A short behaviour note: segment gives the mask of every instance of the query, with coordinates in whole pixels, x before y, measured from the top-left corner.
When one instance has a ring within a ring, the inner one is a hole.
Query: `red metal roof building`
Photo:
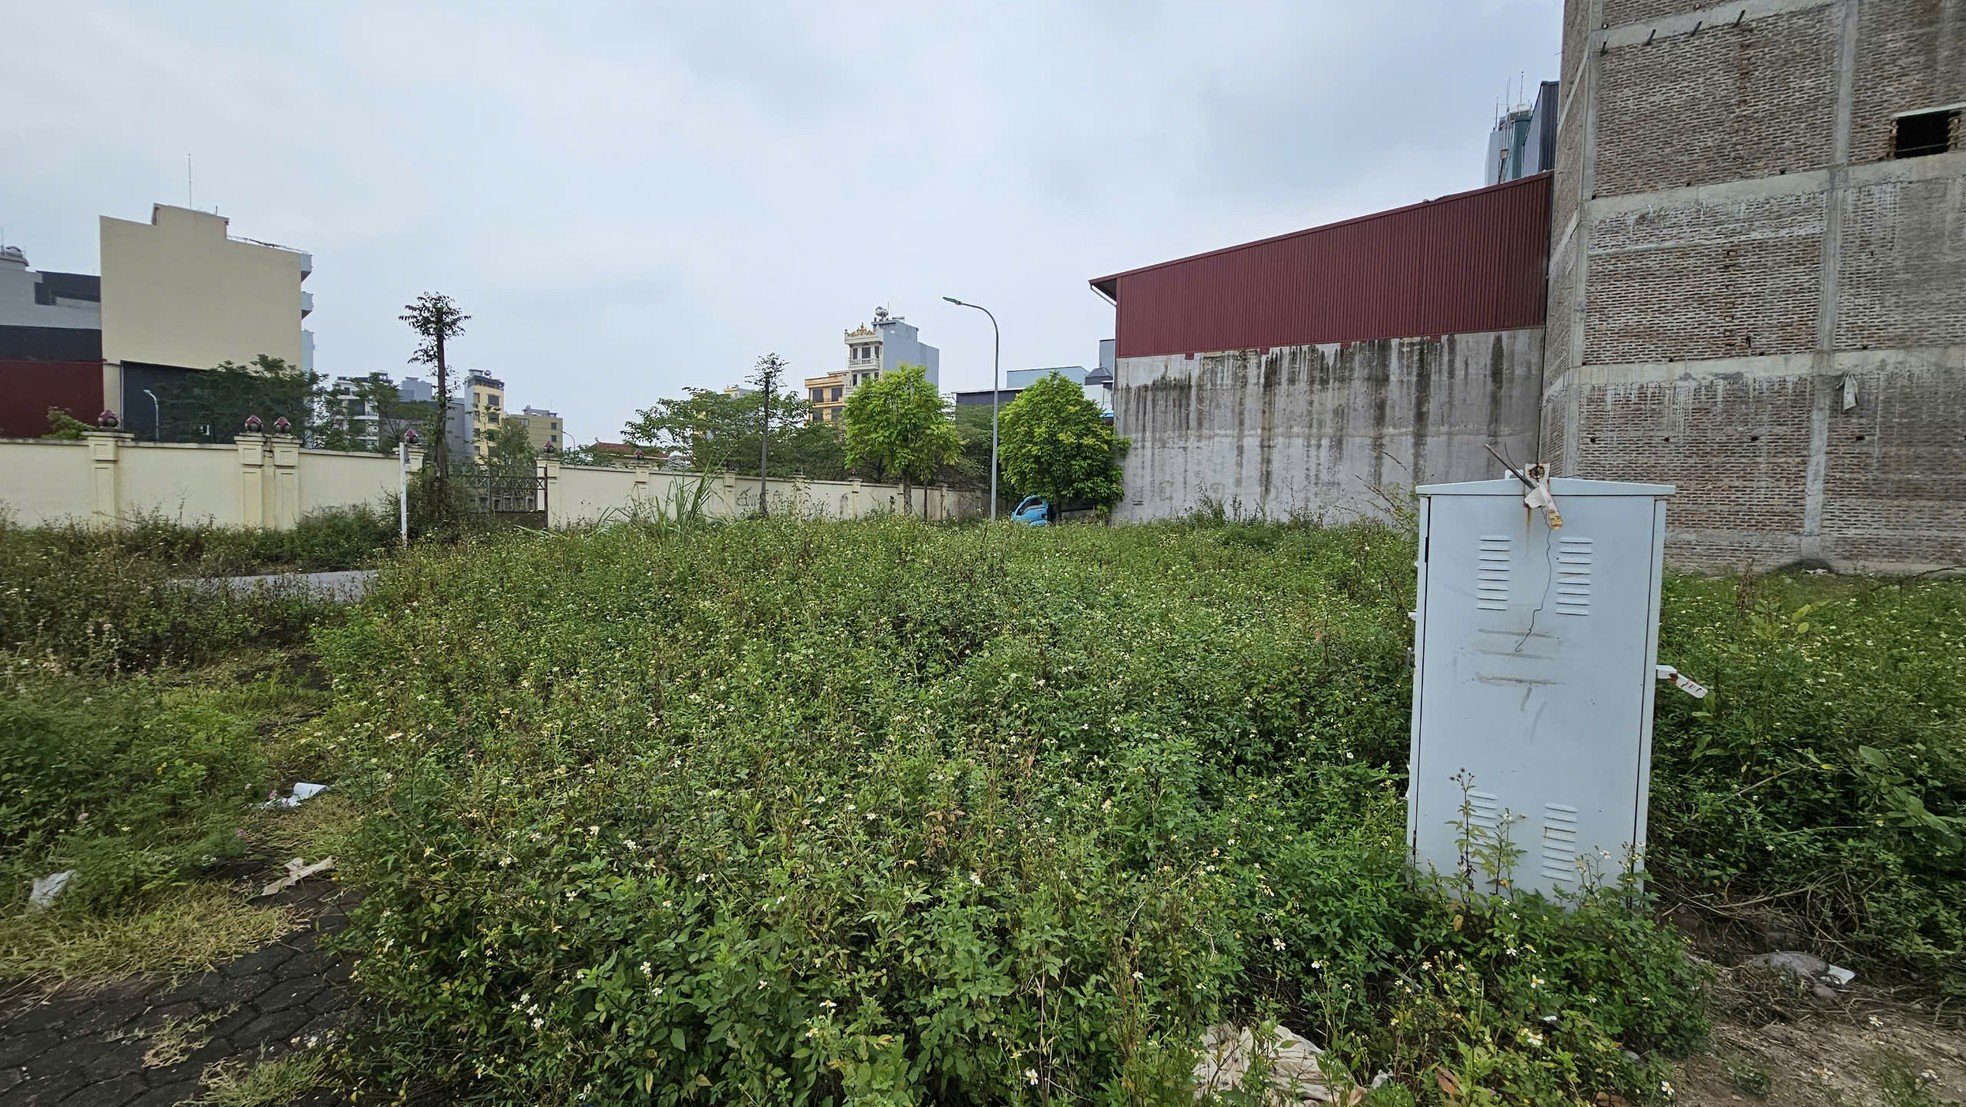
[[[1089,283],[1116,305],[1116,355],[1121,358],[1510,330],[1543,324],[1552,177],[1545,173],[1362,217],[1119,273]]]

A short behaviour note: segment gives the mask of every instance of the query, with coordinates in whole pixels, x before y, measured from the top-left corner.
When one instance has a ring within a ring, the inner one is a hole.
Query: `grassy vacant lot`
[[[890,519],[852,524],[621,525],[582,535],[518,535],[414,552],[392,563],[376,596],[346,615],[281,595],[186,598],[165,536],[144,543],[0,530],[0,977],[39,983],[209,963],[282,926],[220,893],[228,860],[242,851],[336,853],[363,896],[347,938],[378,1023],[350,1072],[484,1102],[1182,1103],[1203,1026],[1276,1019],[1330,1048],[1330,1067],[1362,1082],[1389,1074],[1368,1103],[1607,1103],[1664,1099],[1665,1059],[1699,1041],[1707,1025],[1706,974],[1662,909],[1718,947],[1805,946],[1882,981],[1965,994],[1966,587],[1954,582],[1670,579],[1661,656],[1716,688],[1708,701],[1661,697],[1652,815],[1651,901],[1592,900],[1567,911],[1410,884],[1401,867],[1413,548],[1395,531],[1254,526],[946,530]],[[332,779],[336,791],[276,820],[253,809],[267,787]],[[22,913],[29,877],[72,865],[81,875],[53,913]]]
[[[1400,871],[1412,546],[1399,533],[1274,527],[940,530],[893,522],[613,530],[409,557],[349,624],[321,634],[342,728],[366,772],[356,877],[369,892],[354,927],[364,985],[391,1002],[397,1071],[452,1079],[496,1102],[785,1102],[1184,1102],[1194,1040],[1213,1020],[1277,1018],[1325,1045],[1356,1080],[1391,1073],[1373,1102],[1593,1102],[1598,1093],[1658,1098],[1664,1057],[1704,1032],[1701,977],[1677,932],[1609,898],[1560,913],[1539,902],[1488,903],[1409,883]],[[1654,803],[1653,890],[1710,924],[1793,934],[1876,976],[1966,991],[1961,852],[1966,588],[1803,579],[1670,582],[1664,656],[1717,688],[1707,702],[1662,698]]]

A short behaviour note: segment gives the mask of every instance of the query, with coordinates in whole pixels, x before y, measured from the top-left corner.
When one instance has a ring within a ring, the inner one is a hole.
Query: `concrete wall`
[[[14,441],[0,440],[0,511],[12,524],[27,525],[58,521],[70,517],[86,517],[91,513],[93,472],[89,442],[80,441],[26,440]]]
[[[631,469],[563,465],[553,460],[541,460],[540,471],[548,479],[548,525],[559,527],[600,521],[617,516],[674,515],[678,503],[700,502],[707,517],[732,518],[757,514],[760,493],[759,480],[726,473],[702,474],[640,467]],[[766,490],[771,513],[790,516],[843,519],[886,513],[904,513],[940,520],[976,517],[984,511],[982,496],[937,486],[910,488],[905,509],[901,487],[857,481],[769,480]]]
[[[399,487],[399,464],[396,456],[302,449],[294,436],[241,434],[232,444],[139,443],[127,432],[90,432],[83,441],[0,440],[0,507],[16,525],[36,525],[78,522],[105,526],[157,516],[183,522],[288,530],[304,517],[332,508],[384,505]],[[412,466],[421,465],[423,452],[412,450]]]
[[[1753,0],[1721,10],[1695,0],[1567,0],[1552,235],[1542,452],[1567,476],[1672,482],[1680,489],[1669,510],[1668,554],[1677,564],[1732,568],[1818,560],[1843,569],[1917,570],[1966,562],[1966,385],[1966,151],[1891,161],[1893,115],[1966,101],[1966,5],[1943,0]]]
[[[76,521],[105,526],[157,515],[180,522],[288,529],[304,517],[335,508],[385,505],[399,488],[400,470],[396,455],[304,449],[295,436],[239,434],[236,444],[139,443],[127,432],[100,431],[78,442],[0,439],[0,507],[14,524],[31,526]],[[549,459],[539,462],[539,474],[547,481],[548,525],[567,526],[601,521],[613,516],[669,513],[700,484],[703,510],[712,518],[731,518],[757,513],[759,482],[729,474],[698,474],[639,468],[575,467]],[[804,517],[847,518],[903,512],[936,520],[976,517],[985,510],[981,495],[934,486],[910,488],[905,504],[898,485],[773,479],[768,488],[771,512]],[[412,469],[423,465],[424,451],[411,450]]]
[[[227,360],[245,364],[263,353],[298,367],[302,362],[301,314],[302,253],[228,239],[227,220],[214,214],[156,204],[149,224],[105,217],[100,222],[103,358],[112,364],[128,361],[207,369]]]
[[[1124,464],[1125,497],[1114,513],[1119,522],[1175,517],[1209,504],[1270,518],[1319,517],[1333,522],[1385,513],[1388,495],[1399,497],[1416,484],[1492,477],[1501,470],[1483,446],[1491,442],[1520,463],[1533,459],[1543,331],[1539,329],[1215,353],[1119,359],[1113,404],[1116,432],[1132,442]]]

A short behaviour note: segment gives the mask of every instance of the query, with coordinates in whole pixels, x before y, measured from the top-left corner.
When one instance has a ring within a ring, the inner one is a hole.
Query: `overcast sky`
[[[509,405],[557,408],[577,440],[614,439],[632,410],[689,386],[720,387],[747,375],[758,354],[779,351],[799,377],[841,367],[841,332],[887,304],[941,348],[943,390],[988,387],[989,322],[939,300],[946,293],[989,305],[1003,323],[1004,367],[1092,363],[1113,311],[1086,286],[1091,277],[1477,186],[1495,106],[1517,81],[1556,77],[1561,0],[800,4],[126,4],[0,0],[0,229],[40,269],[97,272],[97,215],[147,220],[151,202],[186,203],[186,154],[193,158],[193,204],[230,217],[232,233],[311,250],[318,369],[331,374],[407,373],[400,307],[425,289],[451,293],[475,319],[454,349],[460,364],[505,378]]]

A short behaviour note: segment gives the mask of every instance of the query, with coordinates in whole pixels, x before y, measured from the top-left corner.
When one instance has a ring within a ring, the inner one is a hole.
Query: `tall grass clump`
[[[1701,1031],[1698,979],[1677,936],[1609,897],[1572,905],[1493,901],[1417,886],[1404,874],[1400,769],[1406,743],[1413,544],[1402,534],[1374,527],[935,528],[897,518],[856,523],[746,522],[694,530],[617,527],[548,542],[510,542],[406,555],[346,623],[318,634],[361,771],[355,802],[370,813],[346,866],[364,893],[348,935],[385,1025],[394,1074],[488,1102],[1185,1103],[1201,1031],[1214,1021],[1279,1019],[1330,1047],[1331,1067],[1364,1082],[1380,1071],[1431,1103],[1451,1079],[1477,1102],[1590,1102],[1597,1093],[1657,1093],[1657,1053],[1686,1047]]]
[[[11,652],[44,660],[60,667],[107,673],[174,664],[199,664],[245,649],[283,646],[300,642],[329,606],[292,587],[223,588],[180,581],[184,564],[159,550],[157,542],[115,532],[14,527],[0,520],[0,654]]]
[[[1966,582],[1937,580],[1892,582],[1781,575],[1755,579],[1668,579],[1661,635],[1661,659],[1715,686],[1705,701],[1661,690],[1653,769],[1651,866],[1671,899],[1764,946],[1813,949],[1888,981],[1913,982],[1966,996]]]

